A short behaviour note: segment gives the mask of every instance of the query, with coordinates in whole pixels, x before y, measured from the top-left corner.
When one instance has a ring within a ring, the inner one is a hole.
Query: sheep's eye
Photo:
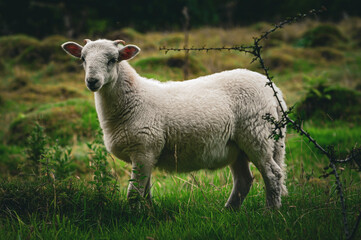
[[[82,55],[81,59],[84,63],[85,61],[85,59]]]
[[[108,65],[113,64],[117,61],[115,58],[113,58],[109,60]]]

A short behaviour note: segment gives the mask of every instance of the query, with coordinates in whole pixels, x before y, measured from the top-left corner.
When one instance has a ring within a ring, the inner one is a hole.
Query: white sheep
[[[124,45],[123,40],[100,40],[94,41],[86,40],[85,47],[73,42],[66,42],[61,46],[67,53],[82,60],[85,71],[85,81],[88,88],[94,92],[96,109],[103,134],[106,149],[120,159],[132,164],[133,170],[128,190],[128,200],[141,196],[150,200],[150,181],[152,168],[158,167],[167,171],[186,172],[202,169],[216,169],[229,166],[233,176],[233,189],[226,204],[227,208],[238,208],[248,193],[252,184],[253,177],[249,167],[249,162],[253,163],[260,172],[265,182],[267,206],[279,208],[281,204],[281,196],[286,194],[284,163],[285,147],[284,138],[276,142],[269,138],[273,126],[261,117],[268,113],[278,119],[282,116],[273,91],[266,86],[267,80],[265,76],[258,73],[242,69],[226,71],[182,82],[161,82],[139,76],[126,60],[130,60],[139,53],[140,49],[134,45]],[[276,88],[284,110],[287,106],[283,100],[281,91]]]

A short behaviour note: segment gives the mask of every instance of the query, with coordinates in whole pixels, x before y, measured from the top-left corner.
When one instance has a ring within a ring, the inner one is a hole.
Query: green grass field
[[[0,115],[0,239],[341,239],[345,238],[341,207],[334,176],[322,177],[327,172],[328,160],[305,139],[289,128],[286,141],[287,186],[290,194],[284,197],[281,210],[266,209],[264,186],[261,175],[252,164],[251,168],[255,178],[250,192],[239,211],[225,210],[224,205],[232,189],[232,177],[229,168],[212,171],[203,171],[186,174],[169,174],[155,169],[152,177],[153,207],[145,204],[137,211],[131,211],[126,199],[126,191],[131,170],[131,166],[106,154],[97,139],[99,129],[92,94],[85,88],[83,71],[80,63],[63,53],[59,45],[68,40],[61,36],[51,36],[42,40],[17,35],[0,37]],[[361,41],[356,37],[361,31],[361,19],[352,18],[333,25],[310,21],[289,25],[273,34],[266,42],[263,55],[277,85],[282,91],[289,106],[296,106],[294,115],[305,114],[304,128],[323,146],[333,145],[338,156],[342,158],[361,142]],[[158,50],[160,46],[182,47],[184,37],[181,32],[151,32],[143,34],[128,28],[110,34],[124,36],[128,42],[139,46],[142,50],[139,56],[130,62],[141,75],[163,81],[172,80],[183,81],[183,53],[165,53]],[[261,72],[256,63],[251,64],[252,57],[240,52],[190,52],[190,78],[234,68],[246,68]],[[260,23],[247,27],[230,29],[206,28],[191,30],[189,46],[229,46],[252,43],[252,38],[269,28],[270,24]],[[336,165],[343,187],[347,209],[347,218],[351,228],[361,208],[361,174],[351,165]],[[34,131],[37,122],[44,128],[44,132]],[[46,138],[35,138],[29,141],[29,136],[37,133]],[[35,154],[38,149],[44,149],[42,159]],[[354,239],[361,239],[360,225]],[[301,113],[296,109],[306,109],[308,113]]]

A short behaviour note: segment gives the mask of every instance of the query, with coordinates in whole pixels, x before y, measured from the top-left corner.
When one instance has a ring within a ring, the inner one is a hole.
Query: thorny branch
[[[331,168],[331,173],[324,176],[334,175],[336,181],[338,194],[339,194],[342,211],[342,217],[344,226],[344,230],[346,239],[352,239],[355,235],[356,231],[361,220],[361,210],[350,233],[347,218],[346,208],[342,185],[340,179],[336,166],[337,163],[353,163],[357,166],[359,171],[361,171],[361,148],[353,149],[348,156],[344,159],[337,160],[335,156],[334,146],[323,147],[306,131],[302,127],[300,119],[294,120],[289,117],[289,115],[293,110],[292,106],[287,112],[283,107],[272,80],[274,78],[270,75],[269,70],[266,66],[261,54],[262,50],[261,41],[268,39],[269,35],[281,28],[285,25],[297,22],[309,16],[318,14],[323,12],[327,9],[323,7],[321,10],[312,10],[305,14],[299,14],[294,17],[290,17],[279,23],[269,30],[265,32],[260,36],[254,39],[253,45],[247,46],[244,45],[228,47],[200,47],[168,48],[164,46],[158,49],[167,53],[170,51],[207,51],[205,52],[214,51],[222,51],[226,50],[231,51],[236,51],[248,53],[254,56],[252,62],[258,61],[268,80],[267,86],[268,86],[273,90],[274,94],[282,113],[281,119],[277,120],[270,114],[263,115],[263,119],[269,122],[274,126],[270,138],[274,138],[276,142],[279,139],[284,137],[281,130],[287,126],[291,127],[301,135],[305,136],[317,149],[329,159],[329,166],[324,169],[328,169]]]

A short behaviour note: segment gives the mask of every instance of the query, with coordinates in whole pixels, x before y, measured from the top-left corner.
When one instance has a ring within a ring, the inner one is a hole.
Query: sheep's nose
[[[91,91],[95,91],[99,89],[100,85],[100,81],[98,79],[94,78],[88,78],[86,81],[87,86]]]

